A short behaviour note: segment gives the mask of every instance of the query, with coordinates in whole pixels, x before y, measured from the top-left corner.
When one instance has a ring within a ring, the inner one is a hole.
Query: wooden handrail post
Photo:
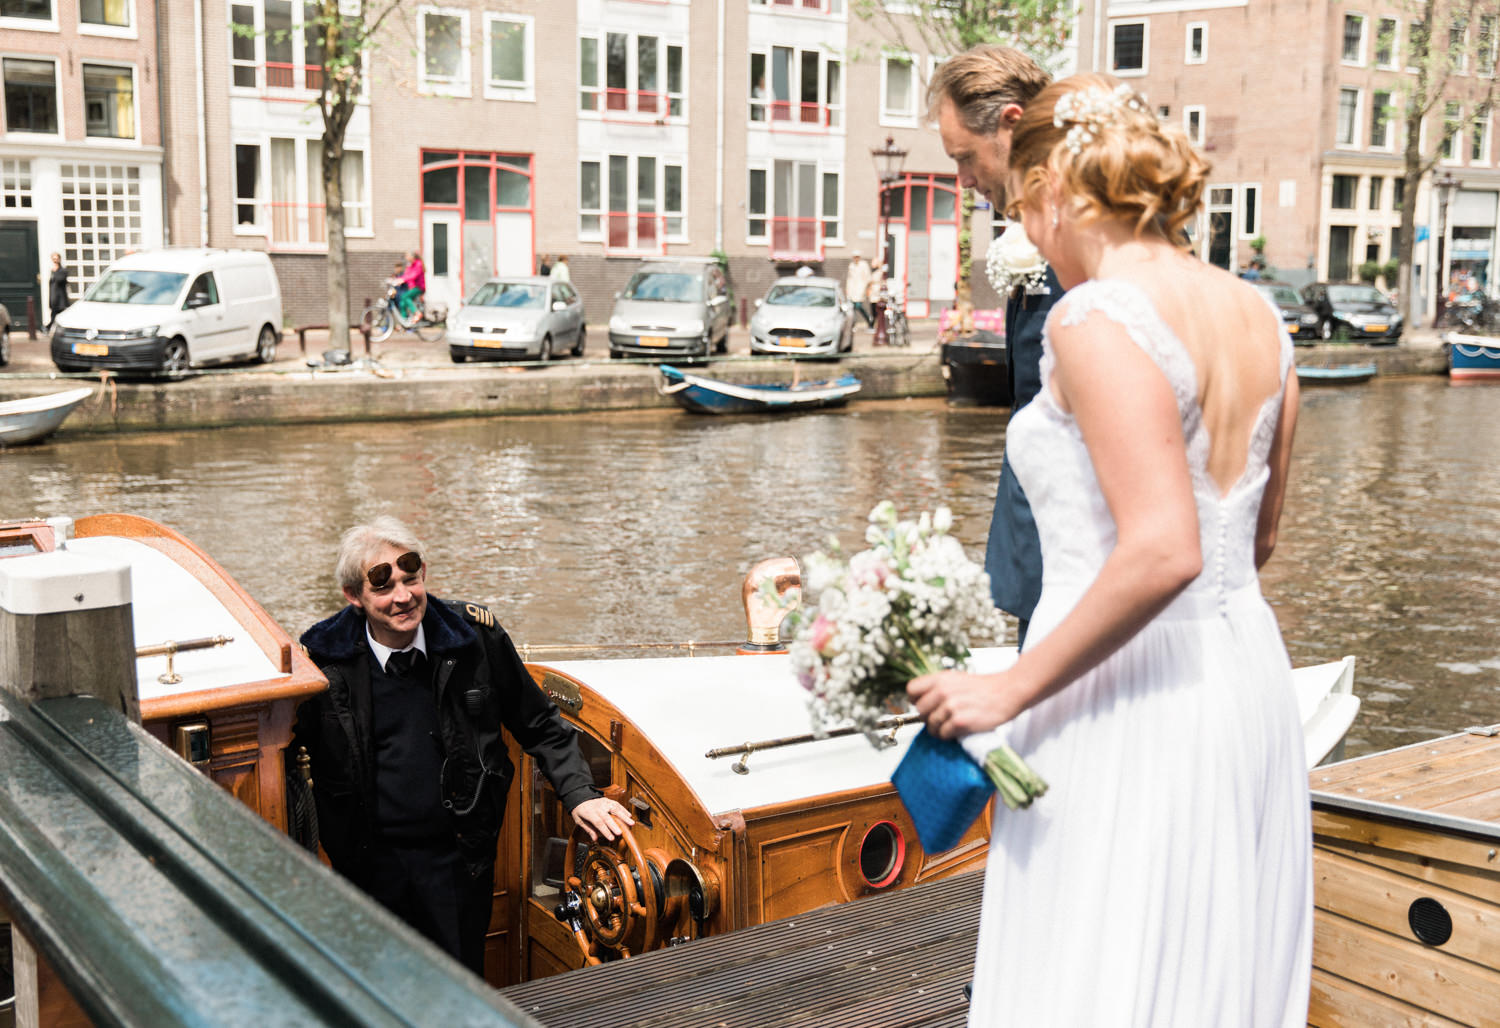
[[[64,549],[0,561],[0,688],[30,702],[59,696],[92,695],[138,724],[140,720],[131,601],[131,577],[128,565],[99,556]]]

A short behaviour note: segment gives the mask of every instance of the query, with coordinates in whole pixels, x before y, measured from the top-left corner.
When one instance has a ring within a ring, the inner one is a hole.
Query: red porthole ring
[[[866,832],[861,842],[859,852],[859,866],[865,882],[872,888],[884,888],[894,884],[904,867],[906,848],[904,836],[896,824],[887,820],[874,823]]]

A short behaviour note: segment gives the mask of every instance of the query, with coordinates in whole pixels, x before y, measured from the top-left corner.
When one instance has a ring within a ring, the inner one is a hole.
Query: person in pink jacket
[[[425,268],[419,253],[413,251],[406,255],[407,265],[401,277],[396,298],[397,307],[402,317],[409,320],[415,315],[419,298],[425,293]]]

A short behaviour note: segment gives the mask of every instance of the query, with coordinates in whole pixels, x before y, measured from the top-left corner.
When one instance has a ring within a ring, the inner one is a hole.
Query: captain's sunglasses
[[[384,588],[389,582],[392,576],[393,568],[391,562],[382,562],[369,568],[366,572],[367,579],[372,588],[379,589]],[[421,556],[414,551],[409,551],[398,556],[394,563],[397,568],[410,574],[415,574],[423,568],[423,562]]]

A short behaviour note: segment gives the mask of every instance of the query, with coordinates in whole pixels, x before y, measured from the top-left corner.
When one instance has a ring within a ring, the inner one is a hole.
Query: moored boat
[[[44,395],[0,402],[0,447],[16,446],[41,441],[58,429],[71,412],[94,392],[91,388],[83,387]]]
[[[1489,726],[1321,767],[1310,774],[1313,808],[1315,914],[1312,999],[1308,1022],[1321,1025],[1428,1024],[1496,1024],[1500,988],[1500,756],[1500,725]]]
[[[1310,365],[1297,367],[1296,372],[1299,382],[1304,385],[1346,385],[1366,382],[1378,373],[1378,365],[1372,361],[1368,363],[1321,366]]]
[[[1443,337],[1448,349],[1450,378],[1455,381],[1500,379],[1500,339],[1487,336],[1478,336],[1459,333],[1448,333]]]
[[[977,331],[973,337],[951,339],[942,344],[941,357],[948,402],[956,406],[984,406],[1009,407],[1012,401],[1004,337],[987,331]]]
[[[658,366],[665,383],[660,389],[686,410],[696,413],[729,414],[783,412],[841,405],[861,388],[860,380],[849,374],[837,379],[786,384],[737,384],[687,373],[670,365]]]

